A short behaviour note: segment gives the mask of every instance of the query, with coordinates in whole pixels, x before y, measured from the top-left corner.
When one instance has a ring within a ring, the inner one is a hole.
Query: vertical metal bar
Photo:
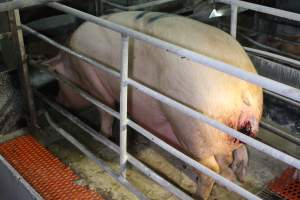
[[[100,2],[100,15],[104,15],[104,4],[103,0],[99,0]]]
[[[20,19],[19,10],[15,10],[9,13],[11,13],[11,26],[13,37],[16,46],[18,50],[17,53],[19,62],[18,64],[19,70],[19,74],[22,85],[23,93],[25,97],[28,108],[29,118],[27,119],[28,121],[28,126],[31,128],[37,127],[37,121],[35,108],[34,103],[32,90],[30,82],[29,75],[27,60],[23,38],[23,35],[21,27],[21,23]]]
[[[94,0],[95,12],[95,16],[99,16],[99,0]]]
[[[237,27],[237,23],[238,7],[235,5],[231,5],[231,21],[230,32],[233,37],[236,38]]]
[[[129,39],[128,35],[126,35],[122,34],[122,48],[121,52],[122,56],[121,77],[120,86],[120,172],[121,176],[125,178],[126,176],[127,151],[127,123],[128,122],[127,115],[127,103],[128,86],[127,82],[128,76],[128,67],[129,45]]]

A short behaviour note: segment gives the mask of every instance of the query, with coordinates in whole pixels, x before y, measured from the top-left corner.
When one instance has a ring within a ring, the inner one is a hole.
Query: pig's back
[[[116,23],[123,25],[166,41],[188,49],[222,61],[226,63],[234,65],[249,71],[255,72],[255,69],[245,51],[237,41],[228,34],[214,27],[189,18],[166,13],[133,11],[134,12],[123,12],[106,16],[105,18]]]
[[[178,100],[207,114],[212,115],[217,110],[223,109],[225,115],[239,114],[230,112],[239,110],[243,105],[243,97],[250,98],[245,101],[257,108],[254,109],[260,109],[261,89],[238,79],[204,66],[179,57],[161,49],[143,43],[135,39],[130,52],[134,54],[130,59],[132,73],[131,77]],[[106,19],[145,33],[205,55],[236,66],[251,72],[256,72],[254,67],[242,47],[231,36],[224,32],[213,27],[194,20],[183,17],[163,13],[131,12],[123,12],[103,17]],[[91,23],[84,23],[73,35],[71,41],[72,48],[80,52],[88,55],[111,67],[118,69],[121,63],[120,49],[121,45],[120,34],[103,28]],[[112,77],[107,76],[111,83],[115,82],[112,86],[114,91],[118,94],[118,82],[112,80]],[[242,94],[246,91],[246,95]]]

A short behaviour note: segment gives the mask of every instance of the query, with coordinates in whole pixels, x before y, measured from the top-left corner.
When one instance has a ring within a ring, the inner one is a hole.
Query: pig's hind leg
[[[111,138],[113,135],[113,125],[114,117],[108,113],[101,109],[99,109],[99,111],[101,115],[101,122],[100,126],[101,126],[100,130],[106,137]]]

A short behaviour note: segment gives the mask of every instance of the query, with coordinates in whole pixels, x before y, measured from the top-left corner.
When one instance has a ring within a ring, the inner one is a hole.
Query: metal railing
[[[86,93],[79,93],[84,97],[93,103],[107,112],[120,119],[120,177],[114,177],[120,180],[126,180],[126,164],[130,157],[127,153],[126,141],[127,137],[127,126],[130,126],[161,147],[170,153],[201,172],[213,178],[217,182],[230,190],[235,192],[248,199],[260,199],[258,197],[223,177],[172,147],[156,137],[152,134],[131,120],[127,118],[127,89],[129,84],[144,93],[160,101],[178,109],[182,112],[214,127],[230,135],[271,156],[299,169],[300,169],[300,161],[297,159],[264,144],[239,132],[184,105],[157,92],[133,80],[128,77],[128,41],[129,37],[143,41],[152,45],[169,51],[177,55],[185,57],[193,61],[237,77],[265,88],[271,91],[299,102],[300,100],[300,90],[258,75],[244,71],[236,67],[205,56],[192,51],[161,40],[117,24],[88,14],[59,3],[47,3],[46,5],[55,9],[65,12],[107,28],[122,34],[122,62],[121,75],[117,72],[85,56],[75,52],[54,42],[50,39],[38,33],[26,26],[22,25],[23,30],[27,31],[71,54],[111,74],[121,78],[120,86],[121,90],[120,97],[120,114],[95,99],[91,99]],[[228,1],[222,0],[222,2],[233,4],[232,11],[233,15],[232,20],[231,32],[234,36],[236,33],[237,11],[238,7],[242,7],[278,16],[287,16],[286,18],[292,18],[299,21],[300,15],[293,13],[276,9],[272,9],[265,11],[268,7],[262,6],[258,6],[254,7],[246,2],[238,1]],[[175,194],[179,197],[184,199],[179,193]],[[73,143],[81,149],[80,144]],[[130,188],[134,193],[135,189]],[[93,159],[97,158],[89,156]]]

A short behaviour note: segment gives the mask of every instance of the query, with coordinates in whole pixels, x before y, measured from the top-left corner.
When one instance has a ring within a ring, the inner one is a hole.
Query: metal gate
[[[127,94],[128,86],[131,86],[148,95],[162,102],[167,104],[192,117],[208,124],[216,128],[229,135],[238,139],[260,151],[286,163],[300,170],[300,161],[291,156],[243,134],[176,101],[163,95],[156,91],[128,77],[128,42],[129,38],[133,38],[163,49],[196,62],[255,84],[260,86],[271,92],[295,101],[300,103],[300,90],[258,75],[247,72],[233,66],[178,46],[114,23],[80,11],[56,2],[51,2],[47,0],[15,0],[13,1],[0,4],[0,12],[40,4],[44,4],[50,7],[94,23],[119,33],[122,35],[122,60],[121,73],[113,70],[87,57],[59,44],[25,25],[20,25],[19,27],[56,47],[112,75],[121,79],[120,89],[120,113],[105,105],[66,79],[62,76],[52,72],[49,73],[78,93],[93,104],[120,120],[120,147],[114,144],[104,137],[100,135],[77,118],[69,113],[58,105],[52,102],[36,90],[34,92],[42,100],[86,131],[97,140],[105,144],[114,151],[120,153],[120,172],[116,174],[101,160],[94,155],[74,138],[64,130],[57,126],[51,119],[46,112],[46,116],[50,124],[62,135],[90,158],[95,161],[110,175],[141,199],[148,199],[126,180],[126,164],[128,161],[145,174],[181,199],[192,199],[192,198],[168,182],[132,156],[127,153],[127,126],[131,127],[162,148],[189,165],[201,172],[213,178],[216,182],[230,190],[239,194],[248,199],[260,199],[260,198],[221,176],[203,165],[177,150],[158,138],[148,131],[127,117]],[[240,7],[293,20],[300,21],[300,14],[293,13],[277,9],[237,0],[216,0],[231,5],[231,31],[232,36],[236,37],[237,21],[237,9]],[[31,110],[34,108],[30,85],[25,85],[29,93],[28,97]],[[260,52],[269,56],[275,56],[299,64],[299,61],[294,60],[266,52]],[[35,112],[31,112],[32,122],[35,122]],[[247,48],[248,51],[257,52],[258,50]],[[28,73],[26,69],[24,73]]]

